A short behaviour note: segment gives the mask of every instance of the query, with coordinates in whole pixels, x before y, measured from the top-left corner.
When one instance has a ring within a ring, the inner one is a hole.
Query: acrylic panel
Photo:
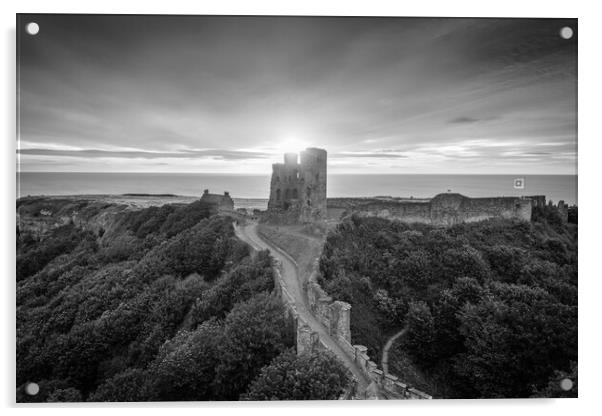
[[[18,14],[17,19],[17,57],[16,402],[100,402],[288,400],[402,400],[577,397],[577,19],[287,16]]]

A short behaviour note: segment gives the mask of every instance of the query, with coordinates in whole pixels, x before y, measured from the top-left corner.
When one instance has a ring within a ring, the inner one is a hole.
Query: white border
[[[2,123],[5,132],[2,155],[2,189],[5,202],[1,204],[2,232],[1,263],[4,267],[1,308],[3,327],[0,384],[1,404],[11,412],[58,414],[83,412],[77,405],[18,407],[14,406],[15,284],[14,204],[15,198],[15,13],[104,13],[149,14],[270,14],[349,15],[506,17],[579,17],[579,166],[580,244],[579,382],[580,398],[575,400],[517,400],[405,402],[338,402],[226,404],[222,403],[201,404],[189,403],[143,405],[137,404],[113,405],[109,411],[126,414],[139,409],[146,413],[162,415],[172,406],[172,412],[211,413],[228,414],[241,412],[252,415],[278,414],[297,415],[319,412],[339,413],[364,415],[371,410],[386,413],[410,412],[419,414],[504,415],[530,412],[556,415],[591,414],[602,407],[597,401],[601,382],[600,349],[599,298],[602,294],[598,257],[601,238],[599,212],[601,208],[598,161],[601,154],[600,117],[602,92],[600,87],[601,67],[601,15],[594,2],[505,0],[496,2],[476,1],[437,1],[389,2],[376,0],[364,1],[350,0],[342,1],[308,0],[293,2],[259,0],[219,1],[187,1],[171,0],[162,2],[110,0],[92,2],[52,0],[40,1],[5,1],[0,6],[3,32]],[[108,409],[103,405],[86,405],[85,414],[106,414]]]

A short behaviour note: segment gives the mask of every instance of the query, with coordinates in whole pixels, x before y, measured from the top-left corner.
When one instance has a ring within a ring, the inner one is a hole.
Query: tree
[[[488,287],[490,292],[478,305],[466,304],[459,314],[460,331],[465,338],[465,353],[458,355],[455,368],[459,375],[468,377],[482,397],[529,397],[532,393],[532,386],[545,384],[555,369],[566,368],[570,360],[575,360],[577,356],[576,307],[561,304],[552,296],[543,289],[495,282]]]
[[[262,367],[266,365],[274,358],[293,345],[293,328],[280,299],[266,293],[262,293],[255,296],[246,302],[236,305],[226,318],[224,325],[224,333],[223,342],[220,349],[220,362],[216,370],[215,385],[216,393],[221,400],[235,400],[246,390],[248,385],[259,373]]]
[[[155,361],[151,367],[151,375],[153,379],[153,389],[156,393],[158,400],[174,401],[195,400],[209,400],[214,399],[213,382],[221,355],[221,345],[223,341],[223,329],[214,319],[204,323],[193,332],[183,331],[162,346]]]
[[[89,396],[88,401],[95,402],[138,402],[156,400],[151,390],[150,379],[150,374],[146,370],[135,368],[130,368],[106,380]]]
[[[263,251],[253,258],[248,257],[230,271],[224,274],[216,280],[214,285],[204,291],[195,304],[191,313],[194,322],[201,322],[213,316],[223,318],[232,308],[235,303],[245,301],[260,292],[273,290],[274,281],[271,256],[268,251]]]
[[[83,402],[82,396],[80,391],[74,388],[67,388],[65,389],[57,389],[50,393],[47,399],[47,402]]]
[[[471,246],[466,245],[460,248],[452,248],[445,251],[440,259],[439,268],[439,279],[451,279],[465,276],[475,278],[480,281],[486,280],[489,276],[490,272],[487,264],[484,260],[480,252]]]
[[[569,371],[562,371],[556,370],[549,380],[546,386],[542,390],[535,389],[534,393],[531,397],[542,398],[578,398],[578,379],[577,362],[571,362],[570,369]]]
[[[425,302],[421,301],[410,302],[408,312],[406,315],[406,322],[408,330],[405,339],[405,344],[412,355],[418,359],[423,365],[429,366],[429,360],[433,358],[433,353],[432,349],[435,338],[435,327],[434,320],[429,307]]]
[[[503,281],[513,283],[517,281],[521,274],[521,270],[525,262],[527,255],[526,250],[499,244],[501,245],[494,245],[488,249],[486,255],[492,270],[496,273],[499,279]]]
[[[350,374],[341,362],[331,353],[326,351],[307,353],[297,356],[292,350],[288,350],[277,357],[267,366],[262,369],[260,374],[251,385],[247,393],[240,398],[244,400],[335,400],[340,397],[350,381]]]

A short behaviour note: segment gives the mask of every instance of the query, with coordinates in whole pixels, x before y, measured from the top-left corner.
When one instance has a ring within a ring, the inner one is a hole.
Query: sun
[[[284,138],[278,142],[274,145],[274,150],[277,154],[292,153],[298,153],[305,148],[309,147],[307,142],[296,137],[292,136],[289,136]]]

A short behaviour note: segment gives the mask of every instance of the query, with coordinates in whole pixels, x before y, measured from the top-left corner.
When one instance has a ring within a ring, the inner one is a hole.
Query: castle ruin
[[[327,201],[327,150],[316,148],[307,148],[298,155],[294,153],[284,153],[284,163],[273,164],[267,213],[262,216],[262,221],[277,224],[315,223],[322,221],[338,221],[353,214],[361,216],[372,216],[399,220],[405,222],[424,223],[437,226],[451,226],[455,224],[483,221],[492,218],[503,218],[530,221],[533,207],[545,206],[546,199],[545,195],[488,197],[472,198],[456,193],[449,192],[436,195],[432,198],[419,200],[396,198],[383,199],[378,197],[368,198],[332,198]],[[569,216],[567,206],[561,201],[558,208],[564,220]]]
[[[230,196],[229,192],[225,191],[223,195],[219,194],[214,194],[210,193],[208,189],[205,189],[202,196],[200,200],[207,203],[215,206],[218,212],[230,212],[234,210],[234,202]]]
[[[373,198],[356,199],[352,198],[339,198],[329,201],[329,213],[331,217],[335,215],[342,218],[352,215],[395,219],[410,223],[423,223],[438,226],[450,226],[461,223],[477,222],[493,218],[519,219],[525,221],[530,221],[533,201],[527,197],[506,197],[472,198],[456,193],[443,193],[425,201],[399,200],[391,200],[385,201]]]
[[[297,153],[285,153],[284,158],[284,163],[276,163],[272,165],[272,175],[270,189],[270,197],[268,203],[268,212],[270,219],[282,222],[297,222],[306,223],[324,220],[327,212],[326,199],[327,175],[327,150],[316,148],[308,148],[301,152],[299,162]]]

